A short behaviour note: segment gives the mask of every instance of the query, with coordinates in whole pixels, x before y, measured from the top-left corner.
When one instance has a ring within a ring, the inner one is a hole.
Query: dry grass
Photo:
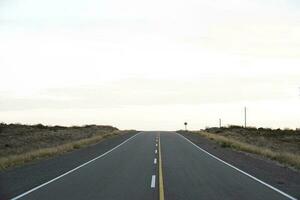
[[[38,159],[45,158],[61,154],[99,142],[105,138],[127,133],[129,131],[120,131],[114,127],[106,126],[100,126],[92,125],[81,127],[64,127],[58,126],[52,127],[40,125],[29,126],[27,125],[12,124],[8,125],[4,124],[0,124],[0,170],[6,169],[15,166],[21,165]]]
[[[104,138],[113,136],[119,134],[115,132],[114,132],[110,134],[100,135],[85,139],[82,139],[78,141],[72,142],[65,144],[53,147],[37,149],[32,151],[17,155],[11,155],[7,157],[0,158],[0,169],[5,169],[13,166],[20,165],[26,163],[30,161],[61,154],[77,149],[99,142]]]
[[[210,133],[206,131],[202,131],[198,132],[193,132],[207,138],[215,141],[220,144],[221,147],[226,148],[232,148],[237,150],[255,154],[260,155],[290,166],[300,169],[300,153],[296,152],[287,151],[288,149],[273,148],[271,148],[273,144],[266,145],[265,147],[263,146],[259,146],[261,145],[261,141],[257,141],[257,144],[254,143],[254,139],[252,137],[252,144],[248,143],[245,142],[245,138],[243,142],[240,138],[244,136],[237,137],[237,135],[235,138],[231,137],[227,134],[226,135],[222,135],[215,133]],[[271,143],[272,141],[273,140],[264,141],[267,142]],[[275,144],[278,145],[278,143]]]

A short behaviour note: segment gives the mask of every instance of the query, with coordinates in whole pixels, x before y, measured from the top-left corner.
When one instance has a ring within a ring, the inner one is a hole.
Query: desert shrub
[[[247,127],[246,130],[251,131],[257,131],[257,128],[255,127]]]
[[[222,141],[221,140],[220,145],[222,148],[227,148],[231,147],[230,143]]]
[[[37,124],[32,127],[34,127],[38,129],[47,129],[47,126],[45,126],[41,124]]]
[[[0,124],[0,133],[1,133],[5,126],[5,124],[1,123]]]
[[[231,129],[239,129],[244,127],[237,125],[236,125],[229,125],[228,128]]]

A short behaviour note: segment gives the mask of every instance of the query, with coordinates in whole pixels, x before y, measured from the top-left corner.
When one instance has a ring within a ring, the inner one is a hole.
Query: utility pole
[[[248,127],[247,126],[247,107],[245,107],[244,110],[244,128]]]
[[[219,119],[219,128],[223,127],[222,126],[222,121],[220,117]]]

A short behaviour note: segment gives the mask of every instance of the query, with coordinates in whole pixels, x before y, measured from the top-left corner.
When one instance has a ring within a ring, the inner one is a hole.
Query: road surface
[[[37,186],[26,192],[15,196],[13,199],[26,199],[30,200],[37,199],[49,200],[58,199],[86,200],[91,199],[116,200],[164,200],[179,200],[219,199],[226,200],[241,199],[245,200],[259,199],[263,200],[270,199],[274,200],[287,199],[295,199],[285,193],[213,156],[203,150],[179,134],[172,132],[142,132],[131,137],[107,152],[96,157],[57,177]]]

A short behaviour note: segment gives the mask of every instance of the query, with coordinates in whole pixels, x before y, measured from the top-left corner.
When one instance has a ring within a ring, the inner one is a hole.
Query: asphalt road
[[[171,200],[225,199],[241,199],[245,200],[250,199],[270,199],[274,200],[281,199],[293,199],[292,197],[255,178],[250,176],[244,172],[219,160],[201,149],[182,136],[172,132],[143,132],[126,140],[104,154],[99,155],[93,159],[80,165],[76,168],[35,187],[27,192],[18,195],[13,199],[52,199],[92,199],[115,200],[142,200],[158,199],[163,200],[161,194],[164,193],[164,199]],[[162,169],[158,168],[161,163]],[[164,184],[162,188],[162,180]]]

